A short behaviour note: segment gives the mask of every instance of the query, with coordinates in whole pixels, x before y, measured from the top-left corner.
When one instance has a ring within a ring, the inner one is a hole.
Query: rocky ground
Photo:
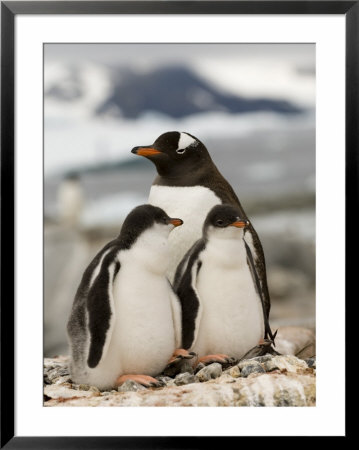
[[[116,390],[102,392],[94,386],[76,384],[71,381],[68,366],[68,357],[62,356],[44,359],[44,406],[230,406],[315,406],[316,398],[316,367],[315,358],[311,357],[304,360],[291,355],[278,356],[266,355],[244,360],[230,367],[224,368],[218,363],[213,363],[200,369],[195,372],[187,367],[188,371],[172,377],[161,375],[157,378],[161,384],[159,388],[145,388],[137,383],[129,380]]]

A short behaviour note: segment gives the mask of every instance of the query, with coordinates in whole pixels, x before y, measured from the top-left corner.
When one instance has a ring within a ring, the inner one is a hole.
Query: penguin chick
[[[173,229],[183,223],[181,219],[169,217],[162,209],[151,205],[141,205],[131,211],[124,222],[119,236],[104,247],[96,256],[85,271],[75,297],[67,328],[71,352],[71,374],[73,382],[94,385],[101,389],[110,389],[123,383],[128,378],[147,386],[156,385],[158,381],[152,377],[161,373],[180,341],[180,304],[165,275],[169,262],[169,255],[167,242],[169,234]]]
[[[244,232],[249,223],[247,219],[242,218],[239,210],[231,205],[224,204],[213,207],[207,216],[203,226],[203,235],[187,253],[177,268],[174,287],[182,306],[182,344],[184,348],[195,352],[199,358],[199,362],[213,362],[228,363],[232,358],[239,359],[259,343],[266,333],[272,335],[265,310],[265,305],[261,296],[260,285],[249,246],[246,242]]]

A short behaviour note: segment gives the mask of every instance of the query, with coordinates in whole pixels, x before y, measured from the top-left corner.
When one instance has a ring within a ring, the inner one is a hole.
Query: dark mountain
[[[188,68],[182,67],[166,67],[144,74],[134,73],[122,75],[118,81],[114,83],[113,93],[97,109],[96,113],[100,115],[105,114],[117,114],[129,118],[137,118],[142,112],[153,111],[176,118],[180,118],[197,113],[213,111],[224,111],[230,113],[243,113],[263,111],[271,111],[284,114],[289,114],[302,112],[299,108],[287,101],[262,98],[247,98],[223,93],[202,79]]]

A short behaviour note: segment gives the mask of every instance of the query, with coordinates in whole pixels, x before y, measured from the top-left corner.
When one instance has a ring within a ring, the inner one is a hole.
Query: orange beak
[[[138,155],[148,157],[146,156],[151,156],[162,153],[158,150],[154,148],[146,147],[137,147],[132,150],[132,153],[134,153]]]
[[[175,218],[171,218],[169,221],[169,223],[173,224],[175,227],[179,226],[183,224],[183,221],[181,219]]]
[[[238,220],[240,221],[236,221],[230,224],[230,226],[234,226],[238,228],[244,228],[249,225],[249,222],[248,221],[244,221]]]

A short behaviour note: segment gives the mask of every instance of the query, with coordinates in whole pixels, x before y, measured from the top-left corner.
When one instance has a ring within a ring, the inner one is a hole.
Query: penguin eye
[[[164,216],[162,219],[163,222],[166,223],[167,223],[167,217]]]
[[[216,223],[218,226],[222,226],[224,222],[223,221],[222,219],[218,219],[216,222]]]
[[[182,154],[186,151],[185,147],[184,149],[178,149],[177,148],[176,153],[181,154]]]

